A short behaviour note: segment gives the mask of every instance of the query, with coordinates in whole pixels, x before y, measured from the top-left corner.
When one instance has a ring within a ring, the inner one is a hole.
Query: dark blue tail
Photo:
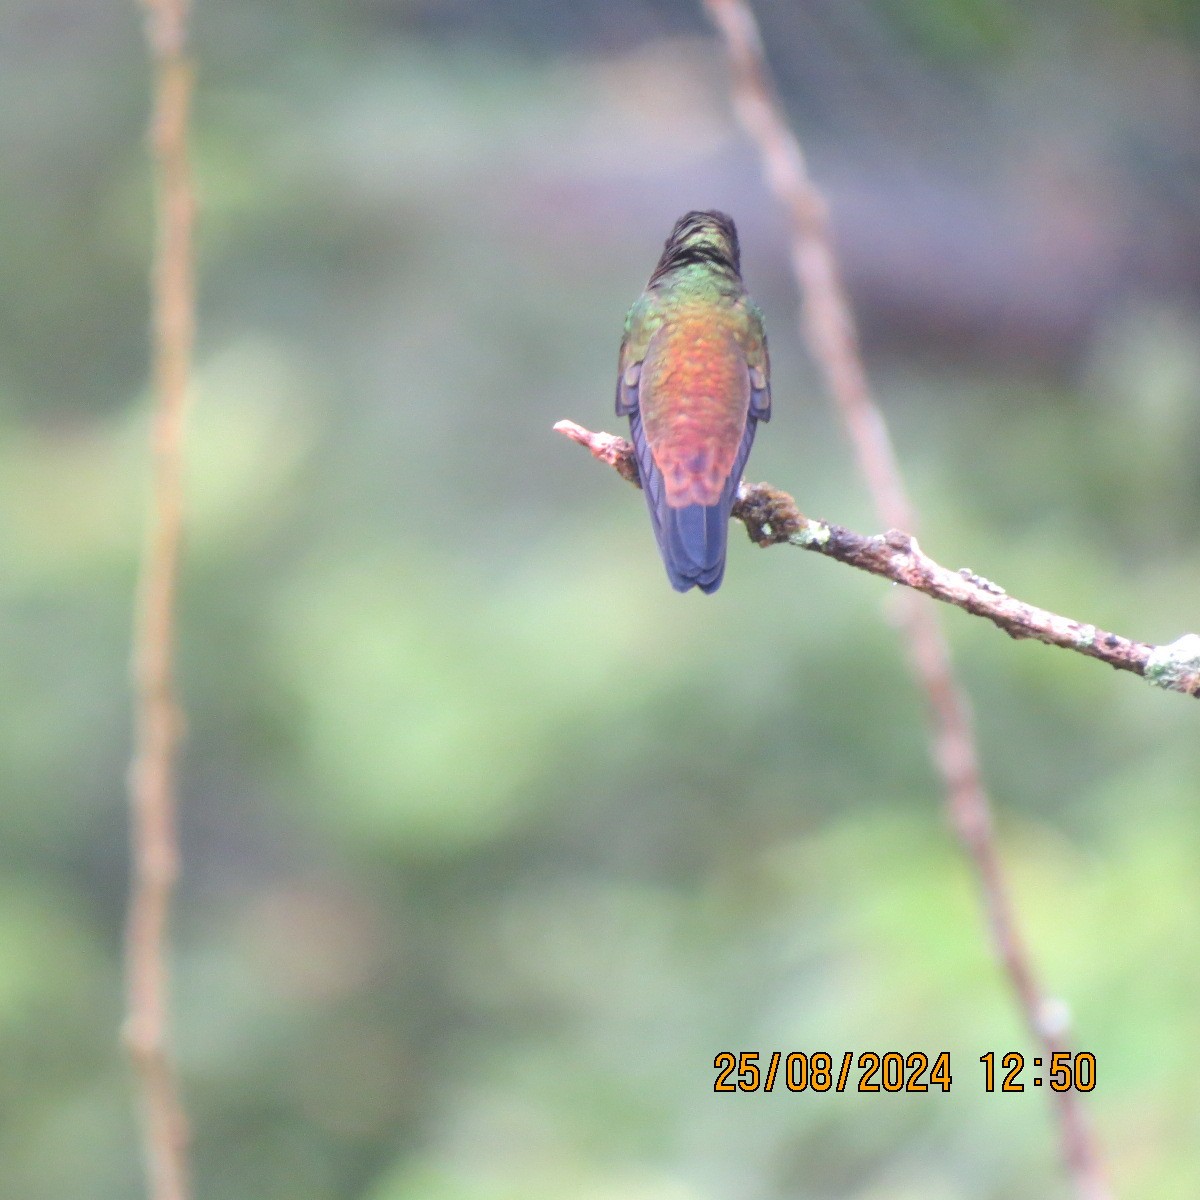
[[[724,573],[731,501],[723,497],[713,506],[694,505],[684,508],[661,507],[659,514],[662,530],[658,540],[662,556],[670,582],[677,591],[684,592],[697,585],[706,593],[712,593],[719,587]]]

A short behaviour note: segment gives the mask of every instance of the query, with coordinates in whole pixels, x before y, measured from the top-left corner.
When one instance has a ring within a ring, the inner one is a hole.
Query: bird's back
[[[717,504],[733,467],[746,423],[750,391],[745,358],[730,320],[710,305],[692,305],[664,324],[652,340],[642,367],[640,403],[644,431],[655,460],[663,476],[666,504],[672,508]]]

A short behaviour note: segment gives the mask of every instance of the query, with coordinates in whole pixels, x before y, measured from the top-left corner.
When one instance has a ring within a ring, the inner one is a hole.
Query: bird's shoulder
[[[621,347],[621,357],[623,365],[640,362],[645,358],[651,340],[669,318],[669,307],[655,291],[647,290],[636,300],[627,313]]]
[[[637,299],[627,313],[621,347],[622,369],[645,359],[652,339],[665,327],[703,323],[724,326],[742,351],[749,367],[765,372],[769,369],[765,334],[761,310],[743,289],[734,294],[701,294],[681,288],[663,289],[649,288]]]
[[[746,358],[748,366],[761,372],[765,375],[769,374],[769,358],[763,314],[758,306],[744,291],[735,304],[738,315],[738,338]]]

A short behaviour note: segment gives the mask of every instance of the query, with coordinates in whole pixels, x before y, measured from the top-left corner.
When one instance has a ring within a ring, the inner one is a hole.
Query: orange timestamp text
[[[949,1051],[930,1055],[920,1051],[879,1053],[868,1051],[857,1054],[847,1051],[838,1058],[828,1052],[774,1051],[768,1053],[723,1051],[715,1055],[714,1066],[717,1072],[713,1090],[718,1093],[772,1091],[778,1085],[792,1092],[928,1092],[932,1090],[950,1091],[952,1082]]]
[[[993,1052],[984,1053],[979,1060],[984,1066],[985,1090],[989,1092],[1019,1093],[1025,1091],[1027,1079],[1035,1088],[1047,1085],[1054,1092],[1078,1091],[1090,1093],[1096,1086],[1096,1057],[1094,1053],[1057,1051],[1050,1054],[1048,1063],[1041,1057],[1032,1057],[1032,1071],[1026,1076],[1027,1059],[1023,1054],[1014,1051],[1001,1056],[997,1071],[997,1055]],[[1040,1069],[1045,1064],[1045,1074]]]
[[[778,1051],[719,1052],[714,1059],[716,1093],[774,1091],[777,1087],[792,1092],[926,1093],[935,1091],[950,1092],[953,1081],[950,1052],[844,1052],[840,1056],[821,1051],[785,1053]],[[1000,1055],[988,1051],[977,1060],[983,1067],[983,1085],[985,1092],[1018,1093],[1045,1085],[1054,1092],[1090,1092],[1096,1087],[1096,1055],[1089,1052],[1054,1052],[1045,1057],[1027,1057],[1015,1051]]]

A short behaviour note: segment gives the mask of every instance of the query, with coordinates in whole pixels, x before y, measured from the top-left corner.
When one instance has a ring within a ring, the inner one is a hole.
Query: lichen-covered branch
[[[1166,646],[1141,642],[1042,609],[1009,595],[1002,587],[964,567],[957,570],[944,567],[925,554],[912,535],[898,530],[868,536],[836,524],[806,517],[788,493],[762,483],[742,485],[732,515],[744,524],[752,541],[761,547],[788,544],[812,551],[904,586],[988,620],[1015,639],[1029,639],[1068,649],[1141,676],[1157,687],[1200,698],[1200,635],[1187,634]],[[616,435],[591,431],[565,419],[553,427],[615,469],[623,478],[641,487],[631,443]]]
[[[149,541],[143,558],[133,652],[135,745],[129,773],[131,876],[125,943],[126,1006],[124,1037],[133,1064],[141,1114],[148,1190],[152,1200],[186,1200],[189,1193],[186,1123],[168,1039],[168,917],[178,866],[175,782],[177,750],[183,726],[173,679],[175,614],[183,517],[183,448],[194,318],[192,235],[194,202],[186,147],[192,71],[185,56],[186,0],[146,0],[146,37],[153,68],[152,156],[156,183],[157,244],[153,272],[154,425],[152,438],[153,488]]]

